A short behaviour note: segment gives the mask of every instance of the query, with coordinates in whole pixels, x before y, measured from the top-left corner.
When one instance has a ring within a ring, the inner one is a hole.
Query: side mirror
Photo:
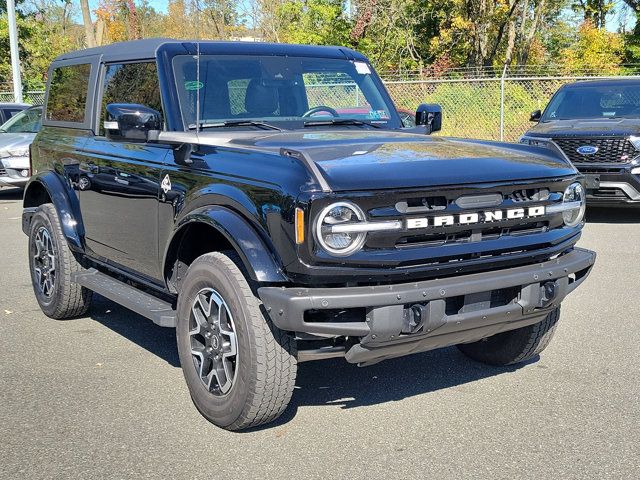
[[[541,110],[536,110],[532,112],[530,117],[530,121],[535,122],[539,122],[541,118],[542,114]]]
[[[104,128],[106,137],[112,140],[123,140],[144,142],[157,139],[158,134],[162,129],[162,116],[160,112],[140,104],[108,104],[106,107],[106,119],[104,122]]]
[[[427,134],[429,134],[441,130],[442,122],[442,110],[440,105],[434,104],[420,104],[416,111],[416,125],[423,125],[427,126]]]

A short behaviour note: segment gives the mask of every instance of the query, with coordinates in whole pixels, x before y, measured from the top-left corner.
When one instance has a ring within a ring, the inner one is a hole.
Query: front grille
[[[527,208],[533,206],[554,204],[561,201],[561,193],[546,186],[530,185],[519,187],[511,185],[484,191],[474,191],[464,192],[446,191],[439,195],[409,195],[395,203],[395,208],[380,199],[381,204],[367,210],[367,214],[375,220],[402,220],[403,226],[408,219],[431,219],[437,216],[492,210],[506,210],[516,208]],[[373,232],[368,235],[365,245],[368,249],[430,247],[449,246],[496,240],[506,237],[526,236],[545,233],[562,225],[562,219],[556,215],[546,215],[542,217],[527,217],[519,219],[510,219],[465,225],[457,222],[453,224],[434,227],[432,223],[427,227],[407,228],[397,231],[385,231]],[[484,195],[489,199],[497,197],[497,204],[481,207],[460,208],[458,204],[461,198],[475,198]]]
[[[557,138],[553,139],[572,163],[576,164],[595,163],[627,163],[640,153],[627,138],[621,137],[588,137],[584,138]],[[576,152],[579,147],[588,145],[599,148],[596,153],[586,155]]]
[[[389,267],[391,273],[405,269],[425,269],[450,273],[464,264],[480,271],[493,261],[501,264],[528,257],[532,263],[548,258],[549,252],[557,252],[574,239],[577,231],[564,227],[562,213],[548,210],[542,215],[527,212],[531,209],[561,204],[565,188],[575,180],[575,176],[528,181],[457,185],[417,189],[393,190],[354,193],[344,198],[360,206],[369,222],[394,222],[398,227],[368,232],[362,250],[353,256],[335,258],[325,252],[315,241],[299,251],[301,260],[313,264],[377,269]],[[328,205],[340,198],[334,195],[312,201],[309,217],[314,219]],[[526,210],[524,217],[509,218],[508,212],[521,209]],[[486,212],[503,211],[504,218],[488,218]],[[461,220],[463,215],[478,213],[477,220]],[[439,222],[436,226],[435,217],[454,217],[453,221]]]
[[[467,243],[488,240],[492,240],[506,236],[515,236],[542,233],[548,230],[549,226],[549,222],[537,222],[523,221],[523,224],[502,228],[488,228],[485,226],[481,229],[471,230],[471,229],[449,234],[440,234],[436,233],[402,237],[397,240],[395,246],[398,248],[418,246],[438,246],[457,243]]]
[[[597,167],[581,167],[577,169],[582,173],[589,174],[595,174],[612,173],[617,174],[626,172],[624,168],[619,168]]]
[[[6,169],[2,168],[0,168],[0,176],[6,176],[7,174]]]
[[[505,199],[509,199],[517,203],[521,202],[544,201],[548,199],[550,193],[549,189],[545,188],[531,188],[529,189],[525,189],[517,190],[504,196]]]

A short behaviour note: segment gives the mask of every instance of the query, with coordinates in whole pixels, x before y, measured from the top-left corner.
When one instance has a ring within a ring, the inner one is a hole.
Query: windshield
[[[36,108],[29,108],[18,113],[11,118],[0,127],[0,132],[5,133],[37,133],[41,127],[42,107],[38,107]]]
[[[569,87],[560,90],[552,99],[545,111],[541,121],[546,121],[589,118],[637,118],[640,114],[640,84],[634,85],[626,84],[624,85],[608,85]]]
[[[303,126],[332,125],[342,125],[346,124],[400,127],[394,108],[382,90],[381,83],[367,63],[342,59],[298,57],[244,55],[240,56],[222,55],[201,55],[198,75],[197,57],[181,55],[173,58],[173,67],[183,119],[186,126],[191,129],[196,127],[197,94],[200,96],[200,123],[203,128],[226,126],[260,127],[255,122],[283,128],[299,128]]]

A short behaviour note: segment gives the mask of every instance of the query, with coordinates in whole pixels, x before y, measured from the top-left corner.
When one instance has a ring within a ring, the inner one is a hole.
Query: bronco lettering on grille
[[[430,227],[450,226],[459,225],[471,225],[481,223],[486,223],[505,220],[521,219],[544,216],[546,211],[545,206],[536,206],[527,208],[518,208],[503,210],[496,210],[468,213],[464,213],[456,215],[445,215],[439,216],[407,219],[406,223],[407,229],[418,229]]]

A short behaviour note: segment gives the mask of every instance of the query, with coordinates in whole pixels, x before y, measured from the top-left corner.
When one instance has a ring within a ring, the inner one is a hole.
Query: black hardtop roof
[[[226,41],[206,41],[199,41],[201,54],[273,55],[294,56],[313,56],[329,58],[345,58],[361,60],[367,60],[363,55],[346,47],[328,46],[317,46],[260,42]],[[155,58],[158,48],[184,49],[184,53],[194,53],[196,40],[178,40],[166,38],[152,38],[146,39],[115,43],[108,45],[65,53],[57,57],[54,62],[101,56],[103,62],[122,61],[130,61]]]
[[[563,88],[570,88],[593,87],[608,86],[617,85],[615,86],[624,85],[640,85],[640,76],[635,76],[633,77],[625,77],[602,79],[586,80],[582,80],[566,84]]]

